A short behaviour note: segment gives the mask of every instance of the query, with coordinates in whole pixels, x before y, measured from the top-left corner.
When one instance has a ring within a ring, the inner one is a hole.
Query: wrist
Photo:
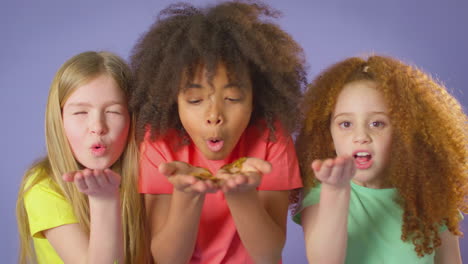
[[[227,201],[232,200],[236,200],[236,201],[244,199],[248,199],[249,200],[253,197],[257,197],[258,192],[255,187],[254,189],[243,191],[237,191],[225,192],[224,195]]]
[[[321,192],[323,193],[336,194],[345,193],[349,193],[351,188],[350,182],[347,182],[347,183],[340,185],[332,185],[324,183],[321,184]]]
[[[174,188],[173,193],[173,197],[174,201],[179,201],[188,206],[191,204],[196,205],[200,203],[203,204],[203,203],[205,199],[205,193],[191,192],[185,192]]]
[[[90,210],[97,209],[102,210],[102,208],[109,208],[120,207],[120,196],[119,192],[114,193],[116,194],[106,196],[104,197],[89,196],[88,198],[90,207]]]

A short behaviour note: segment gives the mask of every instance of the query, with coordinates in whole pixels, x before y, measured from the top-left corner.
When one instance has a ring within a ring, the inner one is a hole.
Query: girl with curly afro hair
[[[458,241],[461,212],[466,212],[468,159],[467,142],[467,118],[458,102],[444,87],[422,71],[389,57],[371,56],[366,60],[359,58],[349,58],[328,68],[310,85],[304,100],[305,121],[296,142],[302,176],[305,187],[301,206],[294,218],[304,229],[308,259],[312,263],[414,263],[461,263]]]
[[[151,231],[151,252],[156,263],[279,263],[286,236],[286,223],[290,190],[302,187],[297,158],[290,133],[294,132],[300,120],[299,102],[306,83],[303,50],[290,36],[271,21],[280,14],[263,3],[224,2],[207,8],[198,8],[186,3],[170,5],[160,13],[156,22],[135,46],[130,60],[137,79],[130,105],[137,113],[137,126],[141,152],[139,190],[144,194]],[[234,162],[233,169],[222,167]],[[199,173],[209,178],[205,180]]]

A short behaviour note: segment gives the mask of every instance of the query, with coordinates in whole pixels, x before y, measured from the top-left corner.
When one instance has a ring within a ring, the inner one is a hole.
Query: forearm
[[[436,249],[435,254],[434,263],[437,264],[450,263],[457,264],[461,264],[462,262],[460,251],[459,241],[458,237],[452,234],[447,230],[440,234],[441,242],[441,246]]]
[[[90,239],[89,241],[87,263],[114,263],[114,261],[118,261],[118,263],[124,263],[123,232],[121,216],[121,209],[119,193],[117,191],[113,199],[97,200],[91,197],[89,198],[90,210]]]
[[[151,252],[156,263],[187,263],[193,254],[197,236],[201,213],[205,196],[204,194],[193,194],[185,193],[175,190],[172,195],[168,214],[165,222],[151,241]]]
[[[323,183],[320,197],[320,201],[318,205],[318,209],[315,221],[311,226],[310,230],[305,234],[305,239],[307,256],[310,263],[344,263],[346,255],[347,239],[347,223],[349,207],[350,191],[350,186],[340,189],[329,188]]]
[[[248,192],[226,194],[226,199],[229,207],[241,240],[255,263],[277,263],[281,260],[281,255],[285,242],[285,228],[276,223],[268,213],[260,201],[258,191],[253,190]]]

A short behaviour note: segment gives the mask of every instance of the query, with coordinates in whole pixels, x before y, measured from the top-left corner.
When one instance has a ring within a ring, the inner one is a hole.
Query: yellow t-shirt
[[[78,222],[73,212],[71,204],[67,202],[64,196],[57,192],[53,186],[56,185],[49,177],[44,177],[26,192],[24,199],[24,203],[28,218],[30,231],[33,238],[34,246],[37,258],[39,264],[50,264],[63,263],[63,262],[43,234],[43,231],[49,229],[67,224],[72,224]],[[29,182],[31,182],[36,178],[42,176],[40,171],[36,172],[30,179]]]

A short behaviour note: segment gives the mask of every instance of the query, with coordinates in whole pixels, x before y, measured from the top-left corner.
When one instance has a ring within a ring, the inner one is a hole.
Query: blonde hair
[[[80,169],[80,166],[74,157],[64,131],[62,119],[62,109],[69,96],[79,87],[89,82],[100,75],[106,74],[112,77],[128,98],[132,81],[131,73],[126,63],[118,56],[108,52],[96,52],[91,51],[78,54],[64,63],[56,74],[50,88],[46,109],[45,128],[47,156],[27,170],[22,180],[17,201],[17,220],[20,238],[19,264],[34,262],[36,258],[34,253],[27,215],[24,205],[24,195],[33,186],[43,178],[48,177],[55,185],[56,191],[64,196],[71,205],[78,221],[89,234],[90,220],[88,199],[86,195],[78,191],[74,184],[64,182],[61,177],[64,173]],[[120,192],[121,199],[125,257],[125,263],[141,263],[146,261],[145,253],[147,240],[144,235],[144,213],[142,197],[137,193],[138,157],[138,149],[135,139],[135,116],[131,113],[131,122],[127,145],[118,161],[112,165],[112,169],[122,176]],[[31,181],[32,175],[39,175]]]
[[[316,185],[318,181],[310,167],[312,161],[336,156],[330,131],[330,118],[338,97],[345,84],[355,81],[370,80],[377,84],[376,89],[382,93],[388,106],[393,129],[392,147],[389,168],[389,179],[384,179],[399,191],[399,203],[403,209],[402,228],[402,240],[412,242],[419,257],[431,253],[441,244],[439,229],[444,224],[453,235],[462,235],[459,228],[460,212],[468,212],[466,200],[468,192],[468,145],[467,117],[458,101],[443,86],[421,70],[389,57],[372,56],[367,59],[357,58],[350,58],[336,64],[325,70],[318,78],[313,81],[305,95],[303,108],[305,116],[305,121],[296,142],[296,148],[305,188],[310,188]]]

